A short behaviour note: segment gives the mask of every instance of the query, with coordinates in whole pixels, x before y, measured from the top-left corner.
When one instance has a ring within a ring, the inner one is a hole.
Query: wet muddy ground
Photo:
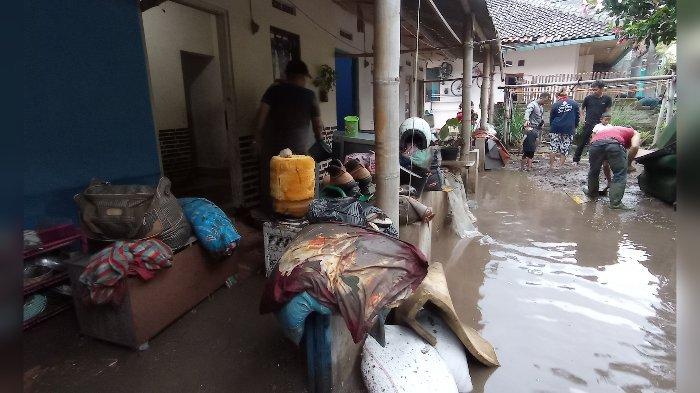
[[[549,168],[548,158],[547,154],[538,153],[533,160],[533,169],[525,172],[528,178],[535,183],[540,190],[551,191],[560,191],[572,195],[577,195],[583,197],[583,192],[580,188],[587,185],[587,174],[589,167],[586,155],[582,159],[580,165],[576,165],[571,162],[571,157],[567,157],[567,161],[563,168],[553,170]],[[629,173],[627,177],[627,188],[625,194],[624,203],[636,205],[639,200],[646,200],[650,201],[654,199],[646,196],[640,189],[637,182],[637,177],[641,172],[643,168],[640,164],[634,164],[636,171]],[[513,153],[506,169],[511,170],[520,171],[520,155]],[[600,180],[600,189],[602,189],[608,184],[601,171]],[[603,198],[606,202],[608,198]]]
[[[663,392],[675,390],[675,237],[675,211],[670,207],[633,191],[625,197],[625,202],[637,210],[621,212],[608,209],[606,200],[578,204],[563,191],[558,177],[550,177],[541,170],[534,173],[503,170],[486,172],[480,179],[475,214],[478,228],[485,236],[459,242],[454,250],[434,246],[435,258],[445,260],[450,291],[461,318],[478,329],[495,346],[502,366],[494,369],[470,366],[476,392]],[[562,171],[555,176],[585,179],[586,164],[566,172]]]

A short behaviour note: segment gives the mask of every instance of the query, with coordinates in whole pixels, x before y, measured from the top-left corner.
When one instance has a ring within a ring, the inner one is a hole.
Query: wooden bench
[[[237,273],[239,264],[234,262],[234,258],[241,258],[245,254],[239,250],[231,257],[221,260],[217,260],[208,255],[197,242],[186,247],[175,254],[172,267],[157,271],[154,278],[148,281],[143,281],[136,277],[126,277],[126,292],[122,301],[118,306],[108,305],[94,305],[85,300],[89,292],[87,287],[79,281],[79,277],[89,262],[89,257],[74,260],[68,266],[75,308],[81,334],[140,350],[147,349],[149,340],[224,284],[227,278]]]

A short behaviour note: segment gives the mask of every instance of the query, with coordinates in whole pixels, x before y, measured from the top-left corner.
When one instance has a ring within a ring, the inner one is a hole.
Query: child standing
[[[525,170],[530,171],[532,168],[532,164],[537,145],[538,131],[532,127],[524,127],[525,135],[523,140],[522,145],[523,154],[521,164],[521,170]]]
[[[614,126],[610,124],[611,119],[611,115],[608,111],[601,116],[600,123],[594,126],[593,131],[592,129],[592,134],[595,134],[601,131],[614,127]]]

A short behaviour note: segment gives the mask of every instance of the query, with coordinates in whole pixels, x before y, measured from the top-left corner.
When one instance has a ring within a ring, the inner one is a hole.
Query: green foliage
[[[643,147],[647,147],[652,144],[655,126],[658,113],[657,111],[644,110],[636,108],[634,105],[626,105],[619,103],[615,103],[610,111],[611,115],[611,124],[614,125],[629,127],[633,128],[640,133]],[[577,145],[582,142],[584,121],[581,121],[576,131],[573,143]]]
[[[641,142],[641,146],[645,147],[649,147],[652,145],[653,141],[654,132],[652,131],[640,131]]]
[[[603,8],[615,18],[615,25],[619,28],[615,31],[623,38],[628,38],[638,43],[642,42],[646,44],[650,42],[668,44],[676,39],[676,26],[677,22],[676,5],[676,0],[602,0]]]
[[[328,92],[334,90],[336,83],[336,79],[335,70],[331,67],[323,63],[319,68],[316,76],[313,81],[313,85],[320,89]]]
[[[461,146],[461,142],[462,138],[460,133],[455,134],[454,131],[455,127],[458,131],[461,126],[461,122],[456,118],[451,118],[446,121],[445,125],[441,128],[438,136],[439,138],[439,146]]]
[[[519,144],[524,135],[523,128],[525,122],[524,119],[524,109],[516,106],[512,111],[512,118],[510,124],[510,133],[508,139],[511,145]],[[495,113],[494,126],[497,132],[498,137],[504,141],[505,127],[504,110],[503,106],[498,106]]]
[[[658,112],[638,109],[631,105],[614,105],[610,112],[612,116],[611,120],[611,124],[620,126],[631,127],[640,132],[642,139],[642,146],[647,146],[651,144],[653,137]]]
[[[677,46],[675,41],[668,45],[660,43],[655,46],[656,51],[661,57],[661,64],[659,68],[654,73],[654,75],[666,75],[671,73],[671,71],[675,71],[675,69],[677,62]]]

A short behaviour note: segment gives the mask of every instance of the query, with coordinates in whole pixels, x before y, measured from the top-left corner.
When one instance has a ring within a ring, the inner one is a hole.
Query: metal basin
[[[46,267],[50,269],[58,271],[62,271],[66,270],[66,267],[61,259],[56,257],[45,256],[43,257],[39,257],[31,260],[26,264],[32,265]]]
[[[40,281],[52,274],[54,270],[48,267],[44,266],[31,264],[27,264],[24,268],[23,274],[24,280],[24,285],[29,285]]]

